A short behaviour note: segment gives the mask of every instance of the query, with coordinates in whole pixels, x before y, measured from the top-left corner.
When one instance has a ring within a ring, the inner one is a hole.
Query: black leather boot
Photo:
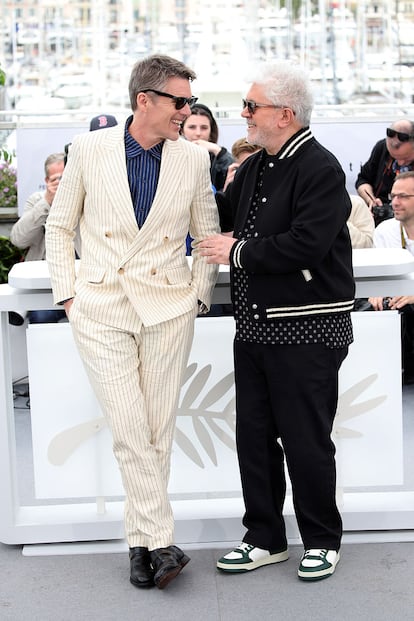
[[[159,589],[165,588],[179,573],[185,565],[190,560],[180,549],[175,546],[170,546],[168,547],[155,549],[150,552],[151,563],[155,571],[154,582]]]
[[[129,549],[130,567],[130,582],[135,586],[139,588],[146,588],[155,586],[154,579],[154,570],[151,565],[150,554],[147,547],[134,547]]]
[[[183,567],[190,561],[190,557],[183,552],[180,548],[174,545],[170,545],[167,549],[171,550],[176,557],[178,561],[181,565]]]

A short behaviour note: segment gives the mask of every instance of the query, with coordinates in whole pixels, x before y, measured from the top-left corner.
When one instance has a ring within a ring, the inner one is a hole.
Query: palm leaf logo
[[[378,379],[378,374],[375,373],[364,378],[352,386],[339,396],[336,416],[334,422],[333,433],[334,437],[341,438],[355,438],[363,436],[360,432],[351,429],[346,426],[347,422],[352,420],[373,410],[380,405],[387,399],[387,395],[381,395],[367,400],[354,403],[363,393],[367,389]]]
[[[194,363],[188,367],[183,380],[183,387],[189,380],[190,382],[182,398],[178,411],[178,418],[175,435],[176,443],[192,462],[201,468],[204,468],[203,460],[189,437],[179,427],[180,418],[190,417],[195,434],[198,441],[213,464],[218,465],[217,455],[213,438],[217,438],[231,450],[235,450],[234,432],[235,428],[235,399],[233,394],[234,376],[232,372],[220,379],[205,395],[198,406],[194,405],[198,398],[205,390],[211,374],[212,366],[207,364],[197,372],[198,364]],[[222,411],[213,408],[231,389],[232,395]]]
[[[213,366],[209,364],[199,369],[197,363],[192,363],[186,369],[181,386],[188,384],[180,402],[174,441],[180,449],[197,467],[204,468],[205,464],[193,440],[180,427],[180,423],[187,419],[191,419],[193,431],[198,442],[214,466],[218,466],[218,461],[215,440],[219,441],[231,450],[235,452],[235,420],[236,422],[233,372],[229,373],[207,390],[207,386]],[[337,412],[334,423],[333,432],[334,437],[348,439],[360,437],[361,433],[348,427],[348,422],[373,410],[387,399],[386,395],[382,395],[362,401],[357,401],[361,396],[378,378],[378,374],[371,374],[352,386],[339,396]],[[87,441],[107,425],[104,417],[99,417],[63,430],[51,439],[48,449],[48,459],[51,464],[57,466],[63,465],[82,443]],[[228,400],[222,408],[218,407],[217,403],[228,395]],[[205,392],[198,406],[197,400]]]
[[[197,438],[214,465],[218,464],[217,455],[210,432],[230,449],[235,450],[234,432],[235,428],[235,399],[233,395],[222,411],[216,411],[209,409],[233,387],[234,382],[233,373],[229,373],[207,392],[197,408],[193,405],[204,389],[211,374],[212,366],[208,364],[197,373],[197,364],[193,363],[187,367],[182,383],[184,386],[190,379],[191,381],[182,399],[178,411],[178,417],[190,417]],[[53,437],[49,443],[47,455],[50,463],[56,466],[62,466],[79,447],[108,425],[104,417],[98,417],[65,429]],[[192,441],[176,424],[175,442],[191,461],[203,469],[204,464]],[[216,421],[223,421],[228,427],[228,431],[220,426]]]

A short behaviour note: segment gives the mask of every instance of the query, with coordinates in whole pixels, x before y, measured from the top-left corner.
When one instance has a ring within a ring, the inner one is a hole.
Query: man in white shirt
[[[414,170],[399,174],[394,182],[390,196],[395,217],[379,224],[374,231],[374,247],[396,247],[405,248],[414,255]],[[384,300],[387,300],[387,307],[391,310],[403,310],[404,314],[403,331],[403,351],[404,383],[413,383],[414,379],[414,295],[404,295],[389,298],[375,297],[368,299],[375,310],[384,310]]]
[[[394,218],[382,222],[374,231],[374,247],[401,247],[409,250],[414,256],[414,171],[408,171],[399,175],[394,182],[390,196],[394,214]],[[395,296],[389,300],[389,308],[398,310],[409,304],[414,304],[414,295],[409,296]],[[383,310],[382,298],[373,297],[370,301],[375,310]]]
[[[17,247],[25,251],[25,261],[39,261],[45,259],[45,224],[64,170],[64,160],[66,155],[62,152],[49,154],[44,163],[45,177],[45,190],[33,192],[26,201],[22,215],[13,226],[10,233],[10,241]],[[65,319],[66,315],[64,309],[46,309],[42,310],[29,310],[28,317],[30,323],[56,323]],[[13,317],[15,325],[23,324],[25,317],[15,313]]]

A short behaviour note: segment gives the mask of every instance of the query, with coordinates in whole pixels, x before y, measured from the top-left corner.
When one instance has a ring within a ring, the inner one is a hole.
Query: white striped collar
[[[309,127],[307,127],[299,131],[283,148],[279,153],[278,159],[284,159],[293,156],[300,147],[306,142],[313,138],[313,135]]]

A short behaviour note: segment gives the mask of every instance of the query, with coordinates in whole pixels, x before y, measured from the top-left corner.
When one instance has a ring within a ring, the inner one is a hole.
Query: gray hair
[[[402,119],[398,119],[392,122],[390,126],[392,128],[394,128],[395,125],[402,122],[410,127],[409,131],[410,135],[414,135],[414,122],[407,118],[400,118]]]
[[[256,84],[263,86],[266,95],[274,104],[293,109],[298,122],[305,127],[309,125],[313,108],[313,97],[311,85],[308,75],[304,68],[288,60],[278,60],[265,63],[254,69],[250,72],[249,81]]]
[[[49,174],[49,167],[54,164],[60,162],[64,162],[65,160],[65,153],[59,153],[54,153],[48,156],[45,161],[44,166],[45,173],[45,177],[48,178]]]
[[[398,174],[395,178],[393,182],[394,183],[399,180],[403,179],[412,178],[414,179],[414,171],[412,170],[410,171],[406,171]]]
[[[132,111],[136,111],[137,105],[136,101],[138,93],[145,89],[150,89],[161,90],[169,78],[177,77],[191,81],[197,78],[195,72],[182,62],[171,57],[164,55],[155,54],[138,61],[133,67],[129,82],[129,96]]]

